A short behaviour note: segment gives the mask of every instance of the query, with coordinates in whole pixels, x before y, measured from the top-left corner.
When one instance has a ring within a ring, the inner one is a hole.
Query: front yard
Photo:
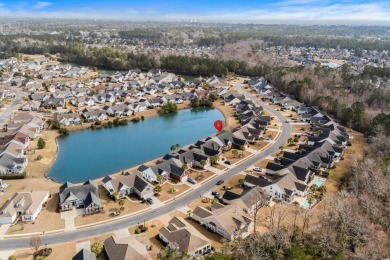
[[[211,177],[215,175],[217,175],[216,174],[212,172],[207,170],[197,171],[190,169],[189,172],[190,172],[188,176],[193,179],[195,179],[198,183],[202,183],[209,179]]]
[[[147,203],[143,203],[135,197],[131,196],[131,202],[128,198],[124,199],[124,205],[119,205],[119,203],[114,201],[107,196],[107,192],[103,186],[99,186],[99,193],[103,209],[103,212],[95,214],[78,216],[75,219],[75,225],[78,226],[89,224],[114,218],[111,214],[114,212],[119,211],[121,215],[125,215],[137,212],[149,208],[149,206]],[[124,210],[120,210],[121,207]]]
[[[233,148],[232,150],[225,152],[224,155],[225,158],[232,163],[236,163],[246,158],[251,155],[253,154],[248,151],[243,151],[237,150],[238,152],[238,154],[236,155],[233,154]]]
[[[17,224],[11,226],[7,231],[6,235],[13,235],[25,233],[46,232],[55,230],[64,229],[65,227],[65,222],[60,218],[60,214],[56,212],[57,207],[59,200],[58,192],[57,194],[52,194],[52,197],[48,201],[44,210],[41,211],[34,223],[24,223],[19,221]]]
[[[223,195],[225,191],[223,188],[224,187],[229,187],[233,188],[229,191],[239,194],[242,192],[242,187],[238,184],[238,180],[241,179],[245,179],[245,175],[241,174],[237,174],[228,180],[225,180],[225,182],[214,189],[212,190],[218,192],[222,195]]]
[[[177,197],[181,194],[191,189],[191,187],[187,185],[182,183],[180,184],[173,184],[168,182],[162,185],[162,190],[159,194],[157,198],[161,201],[163,202],[173,198]],[[174,188],[174,190],[176,191],[172,192]]]

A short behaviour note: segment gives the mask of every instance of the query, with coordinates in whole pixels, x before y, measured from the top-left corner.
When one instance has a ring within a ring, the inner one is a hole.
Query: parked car
[[[253,171],[261,172],[263,170],[259,167],[255,167],[254,166]]]
[[[217,192],[213,191],[211,194],[214,196],[219,196],[221,195]]]
[[[289,123],[288,119],[287,121],[286,119],[285,123]]]
[[[191,178],[187,178],[187,181],[193,184],[197,184],[197,181],[196,180]]]
[[[152,205],[154,202],[152,198],[147,198],[146,201],[148,204]]]
[[[220,180],[215,184],[220,185],[224,183],[224,180]]]
[[[232,162],[228,161],[223,162],[228,165],[231,165],[231,163]]]
[[[301,134],[303,135],[301,136],[309,136],[309,133],[305,132]]]

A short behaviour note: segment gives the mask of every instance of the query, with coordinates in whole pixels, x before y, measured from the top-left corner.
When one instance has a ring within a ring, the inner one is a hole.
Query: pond
[[[215,133],[216,131],[212,123],[216,120],[224,120],[223,116],[218,109],[202,109],[198,110],[186,109],[172,114],[155,117],[143,120],[137,123],[130,123],[129,125],[99,130],[92,130],[90,129],[72,132],[66,137],[61,137],[57,139],[59,148],[57,158],[50,170],[49,169],[48,177],[60,182],[82,182],[88,179],[94,179],[129,168],[133,167],[169,153],[172,145],[177,144],[184,146]]]

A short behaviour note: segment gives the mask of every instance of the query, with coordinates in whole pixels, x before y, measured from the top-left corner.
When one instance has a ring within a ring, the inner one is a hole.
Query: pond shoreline
[[[63,138],[58,133],[55,139],[56,149],[56,153],[52,155],[51,162],[47,167],[46,171],[43,173],[41,173],[41,176],[48,180],[52,181],[56,183],[61,184],[61,182],[50,176],[49,173],[55,162],[58,156],[58,149],[59,151],[58,145],[57,138]],[[158,110],[149,110],[142,112],[138,113],[134,116],[126,117],[126,119],[131,120],[132,118],[144,116],[145,119],[154,117],[159,116]],[[71,133],[77,131],[82,130],[89,129],[92,123],[87,123],[80,126],[72,126],[67,128]],[[98,178],[92,178],[97,181],[101,180],[104,176],[109,175],[114,175],[119,174],[123,171],[135,170],[133,169],[137,167],[133,167],[131,168],[127,168],[119,171],[109,172],[102,177]],[[213,108],[217,110],[221,113],[224,118],[227,128],[227,118],[229,117],[223,109],[220,109],[217,104]],[[189,103],[185,104],[180,104],[178,108],[181,110],[190,108]],[[151,159],[140,164],[149,164],[156,161],[156,158]],[[43,130],[46,132],[55,132],[52,130]],[[105,121],[104,124],[105,124],[109,121]],[[157,157],[158,159],[162,157]],[[216,101],[219,102],[221,101]],[[108,120],[111,121],[113,120]],[[133,122],[128,122],[131,123]],[[101,129],[104,130],[106,129]]]

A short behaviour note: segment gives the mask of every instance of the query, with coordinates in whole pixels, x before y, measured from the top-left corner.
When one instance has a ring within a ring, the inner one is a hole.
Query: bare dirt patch
[[[190,170],[189,176],[190,178],[195,179],[198,183],[202,183],[209,179],[211,177],[215,175],[217,175],[216,174],[212,172],[207,170],[205,171],[196,171],[192,170],[191,172]]]

